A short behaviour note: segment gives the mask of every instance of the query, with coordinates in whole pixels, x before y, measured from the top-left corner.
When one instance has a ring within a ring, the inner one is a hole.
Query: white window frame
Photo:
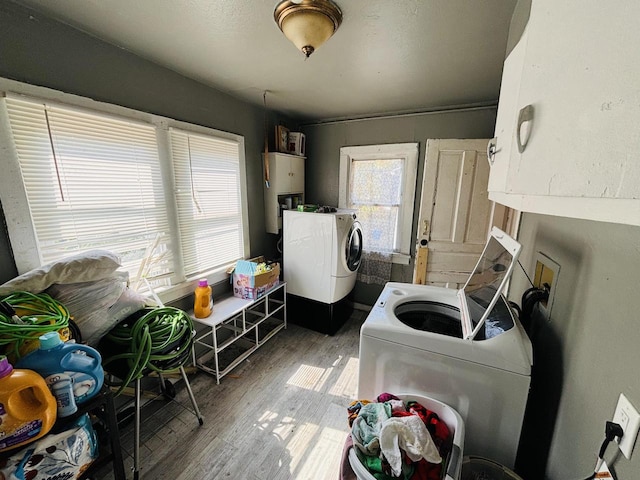
[[[419,143],[409,143],[342,147],[340,151],[339,198],[339,208],[348,208],[350,170],[353,160],[364,160],[403,159],[405,163],[403,174],[403,183],[401,188],[402,198],[399,215],[398,229],[396,233],[396,243],[393,256],[393,263],[409,265],[411,259],[410,252],[412,238],[411,234],[412,229],[419,149]]]
[[[158,151],[163,172],[172,171],[169,129],[174,128],[198,134],[226,139],[238,142],[239,150],[240,188],[243,241],[245,256],[250,254],[245,148],[243,136],[188,123],[78,96],[42,87],[30,85],[0,77],[0,98],[9,94],[28,97],[52,103],[56,103],[66,108],[78,108],[99,114],[112,115],[123,118],[148,123],[155,127],[158,141]],[[40,257],[34,228],[31,218],[26,194],[14,145],[6,105],[0,107],[0,163],[3,167],[3,173],[0,177],[0,190],[7,228],[18,273],[22,274],[40,266]],[[182,273],[183,281],[157,293],[161,300],[166,303],[180,299],[192,293],[198,279],[206,277],[211,285],[229,279],[227,271],[231,264],[197,275],[197,278],[185,278]],[[172,175],[163,175],[163,181],[170,219],[171,234],[174,239],[179,235],[177,228],[177,216],[173,210],[176,206]],[[173,253],[177,263],[176,268],[180,275],[181,265],[181,254],[177,251]]]

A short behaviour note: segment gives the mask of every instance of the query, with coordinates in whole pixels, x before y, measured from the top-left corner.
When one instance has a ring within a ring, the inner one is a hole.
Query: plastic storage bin
[[[442,460],[446,473],[443,480],[461,480],[461,473],[463,457],[464,441],[464,423],[457,411],[445,404],[437,400],[427,397],[409,394],[396,394],[396,396],[406,401],[416,401],[428,409],[436,413],[447,426],[453,434],[453,443],[451,451],[448,457]],[[359,480],[375,480],[375,478],[360,461],[353,447],[349,452],[348,457],[351,467]]]
[[[522,478],[506,467],[494,461],[480,457],[472,456],[468,456],[463,459],[461,480],[522,480]]]

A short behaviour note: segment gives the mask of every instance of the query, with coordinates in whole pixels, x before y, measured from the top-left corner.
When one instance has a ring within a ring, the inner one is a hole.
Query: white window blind
[[[227,268],[249,251],[243,137],[150,114],[0,79],[0,87],[9,91],[0,101],[0,158],[6,162],[0,181],[0,194],[18,272],[24,273],[45,263],[94,248],[103,248],[119,254],[136,290],[145,290],[145,279],[149,280],[163,302],[170,302],[193,292],[193,280],[206,277],[212,284],[228,279]]]
[[[105,248],[121,255],[124,267],[134,279],[148,250],[154,245],[161,258],[146,274],[150,277],[170,277],[174,270],[169,245],[169,227],[159,161],[155,127],[151,125],[34,101],[27,101],[11,97],[6,99],[11,128],[37,240],[41,262],[46,263],[79,252],[94,248]]]
[[[170,133],[175,182],[175,190],[178,212],[178,218],[185,274],[189,277],[212,268],[220,267],[243,257],[243,228],[241,215],[239,145],[237,141],[203,136],[171,128]]]

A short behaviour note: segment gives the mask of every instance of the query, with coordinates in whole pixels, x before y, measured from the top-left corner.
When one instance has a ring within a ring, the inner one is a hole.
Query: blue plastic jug
[[[75,404],[80,405],[95,396],[100,390],[104,382],[104,372],[101,365],[102,359],[98,351],[86,345],[71,343],[63,343],[57,332],[50,332],[39,337],[40,347],[19,360],[16,365],[17,368],[30,369],[38,373],[43,377],[54,394],[59,390],[57,383],[71,381]]]

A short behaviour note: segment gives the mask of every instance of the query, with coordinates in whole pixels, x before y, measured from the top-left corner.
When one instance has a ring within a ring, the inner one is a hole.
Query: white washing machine
[[[501,293],[516,263],[521,246],[502,231],[494,228],[479,261],[464,287],[458,291],[441,287],[396,283],[387,283],[361,329],[358,398],[371,400],[384,391],[418,394],[434,398],[452,407],[459,412],[465,423],[465,454],[482,456],[496,461],[510,468],[514,466],[529,389],[533,354],[530,340],[506,300]]]
[[[333,334],[346,319],[347,296],[354,287],[362,253],[362,230],[354,212],[342,210],[332,213],[300,212],[286,209],[283,213],[283,276],[287,283],[288,307],[292,321],[325,333]],[[296,322],[295,310],[300,310],[306,320],[300,319]],[[317,312],[315,316],[310,311]]]

